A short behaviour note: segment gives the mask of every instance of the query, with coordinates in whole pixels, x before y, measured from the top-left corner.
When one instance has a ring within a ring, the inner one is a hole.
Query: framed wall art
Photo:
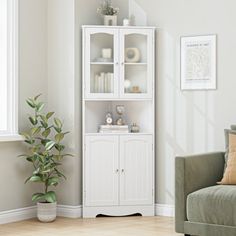
[[[203,36],[193,36],[181,37],[181,87],[182,90],[207,90],[216,89],[216,35],[207,35]]]

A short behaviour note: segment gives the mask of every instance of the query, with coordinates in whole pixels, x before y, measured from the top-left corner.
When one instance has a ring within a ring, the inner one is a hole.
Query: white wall
[[[48,0],[48,46],[48,71],[47,75],[48,79],[48,99],[49,109],[56,111],[56,115],[63,119],[65,131],[70,131],[70,134],[67,136],[65,144],[69,147],[67,152],[74,154],[74,157],[69,157],[64,160],[63,167],[67,179],[66,181],[62,181],[60,187],[56,189],[58,194],[58,200],[61,204],[72,205],[79,205],[81,202],[81,186],[80,182],[81,176],[81,151],[80,140],[81,136],[79,130],[78,124],[79,120],[77,113],[79,108],[77,98],[77,97],[81,90],[77,90],[75,78],[75,47],[77,43],[75,41],[75,4],[74,0]]]
[[[157,139],[157,194],[156,199],[158,203],[174,204],[174,159],[175,155],[183,155],[211,151],[224,150],[224,138],[223,129],[236,122],[236,110],[234,103],[236,96],[234,89],[236,85],[236,75],[234,57],[236,50],[235,44],[236,38],[236,32],[233,28],[233,23],[236,19],[236,16],[233,11],[236,6],[236,2],[232,0],[227,1],[203,0],[194,1],[192,0],[179,0],[175,1],[169,0],[137,0],[141,7],[147,12],[149,24],[154,25],[161,28],[158,32],[157,53]],[[218,71],[218,89],[215,91],[204,91],[184,92],[180,91],[180,62],[179,45],[181,36],[188,35],[201,35],[203,34],[217,34],[218,40],[218,60],[217,65]]]

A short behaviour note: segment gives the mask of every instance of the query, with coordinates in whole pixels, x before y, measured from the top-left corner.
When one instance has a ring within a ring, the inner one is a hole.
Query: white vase
[[[104,15],[104,25],[109,26],[116,26],[117,24],[117,15]]]
[[[44,222],[51,222],[55,220],[56,218],[57,207],[57,203],[42,203],[38,202],[37,205],[37,217],[39,221]]]

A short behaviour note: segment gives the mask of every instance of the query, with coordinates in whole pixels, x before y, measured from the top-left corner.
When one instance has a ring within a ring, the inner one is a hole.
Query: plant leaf
[[[30,98],[29,97],[26,101],[28,105],[32,108],[35,108],[36,106],[34,100]]]
[[[38,95],[34,97],[35,102],[42,94],[38,94]]]
[[[56,171],[58,176],[61,177],[63,177],[66,181],[66,176],[59,171],[59,170],[55,168],[55,172]]]
[[[30,134],[29,134],[25,132],[23,132],[19,133],[25,137],[25,139],[31,139]]]
[[[44,129],[45,127],[45,130],[48,126],[47,122],[44,122],[42,119],[40,122]]]
[[[38,134],[41,130],[41,128],[39,127],[33,127],[31,130],[32,135]]]
[[[54,112],[48,112],[46,116],[47,119],[51,118],[53,116]]]
[[[37,112],[43,111],[41,110],[44,108],[45,104],[42,102],[41,102],[37,104],[36,108]]]
[[[63,141],[64,135],[63,133],[59,133],[55,135],[55,139],[58,144],[62,139]]]
[[[54,191],[51,191],[47,192],[44,196],[45,200],[50,203],[56,202],[56,195]]]
[[[16,156],[18,157],[28,157],[28,155],[26,154],[22,154],[20,155]]]
[[[60,119],[56,118],[54,118],[54,122],[56,126],[56,127],[61,128],[62,126],[62,121],[61,123]]]
[[[54,147],[55,143],[54,141],[50,141],[45,144],[45,149],[48,150],[52,149]]]
[[[29,180],[30,180],[31,176],[27,178],[24,183],[26,184]]]
[[[30,115],[29,119],[32,125],[36,125],[38,122],[36,117],[31,117]]]
[[[42,133],[42,135],[46,138],[47,138],[51,131],[50,128],[45,129]]]
[[[32,195],[32,201],[34,202],[39,201],[45,199],[44,195],[45,197],[45,194],[43,193],[36,193]]]
[[[59,151],[63,151],[65,147],[64,145],[59,144],[55,144],[55,148]]]
[[[59,178],[57,177],[52,177],[48,179],[47,184],[48,186],[52,186],[52,185],[56,186],[59,182]]]
[[[42,181],[40,176],[34,175],[30,177],[32,178],[28,179],[33,182],[41,182]]]
[[[62,130],[60,130],[62,129],[55,126],[53,126],[55,130],[57,133],[61,133]]]

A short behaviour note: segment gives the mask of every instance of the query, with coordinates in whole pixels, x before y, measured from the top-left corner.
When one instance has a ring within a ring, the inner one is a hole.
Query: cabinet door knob
[[[120,172],[119,171],[119,169],[116,169],[116,173]]]
[[[121,172],[124,173],[124,169],[122,169]]]
[[[114,64],[119,65],[119,63],[117,62]]]

